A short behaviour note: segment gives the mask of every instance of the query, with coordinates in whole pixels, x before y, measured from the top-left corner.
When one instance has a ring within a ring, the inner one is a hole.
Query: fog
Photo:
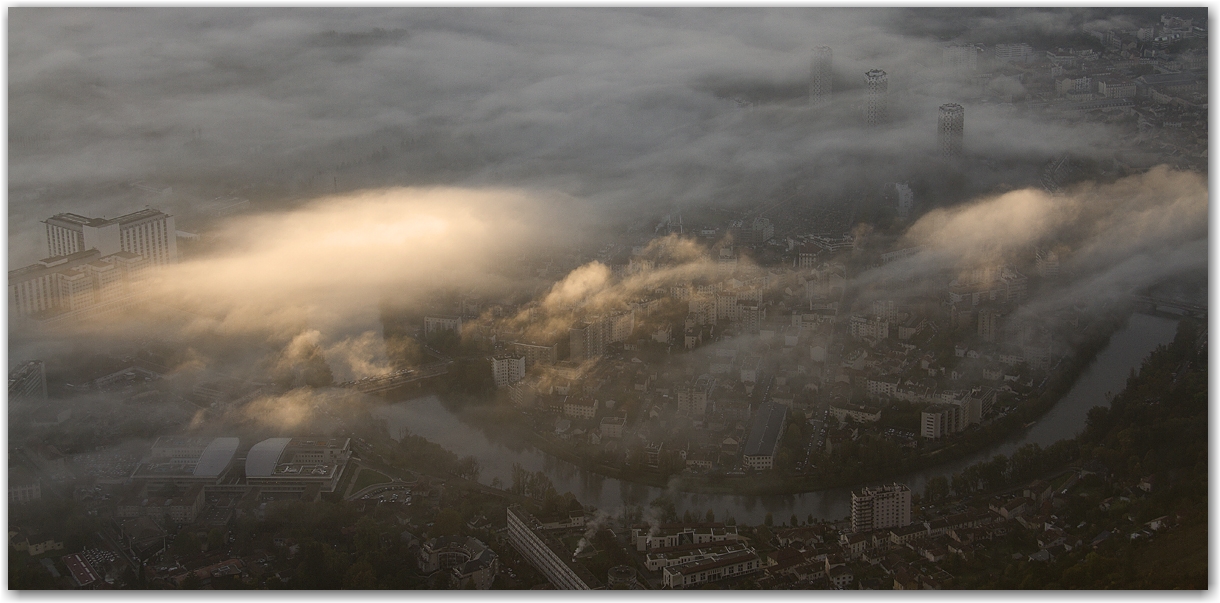
[[[1103,9],[938,10],[828,9],[126,9],[15,8],[9,11],[9,266],[16,269],[48,255],[42,221],[59,212],[112,217],[151,205],[176,215],[179,229],[206,236],[206,245],[155,276],[148,286],[157,311],[63,335],[10,334],[10,360],[156,338],[180,343],[185,350],[174,374],[189,377],[220,370],[235,378],[261,380],[269,373],[292,373],[320,352],[339,381],[390,371],[378,306],[384,298],[416,307],[438,291],[537,292],[532,307],[502,319],[530,334],[561,333],[583,314],[613,309],[655,289],[717,274],[704,242],[677,236],[656,239],[639,255],[656,263],[623,275],[584,254],[571,271],[545,278],[510,273],[505,268],[543,247],[586,247],[609,239],[625,224],[708,207],[744,212],[784,200],[805,208],[871,194],[883,183],[912,179],[928,183],[918,216],[898,237],[898,245],[924,247],[911,257],[852,276],[862,285],[970,269],[1048,247],[1063,248],[1064,286],[1031,300],[1021,311],[1034,316],[1073,304],[1111,301],[1171,277],[1207,270],[1207,176],[1161,167],[1126,177],[1082,182],[1053,195],[1037,187],[1038,166],[1055,156],[1107,162],[1128,130],[1106,121],[1064,121],[1016,111],[1000,97],[1025,93],[1021,81],[999,73],[971,79],[942,66],[941,50],[947,43],[1040,40],[1133,25],[1131,16]],[[294,428],[340,394],[287,388],[287,393],[259,397],[227,419]],[[964,104],[966,161],[955,170],[937,159],[937,107],[949,101]],[[871,68],[889,73],[889,124],[869,129],[862,120],[863,73]],[[811,55],[817,45],[834,51],[834,100],[812,108],[807,102]],[[202,211],[207,199],[233,196],[251,200],[251,211],[221,218]]]
[[[899,178],[919,173],[935,143],[936,107],[943,102],[967,102],[966,146],[973,154],[1007,158],[1072,152],[1086,157],[1098,153],[1113,134],[1103,123],[1068,127],[1017,116],[975,99],[981,90],[941,67],[941,39],[923,35],[905,12],[874,9],[676,10],[434,9],[17,9],[10,12],[10,266],[41,258],[38,221],[61,211],[114,216],[145,204],[166,205],[167,198],[146,199],[128,185],[140,181],[176,190],[176,210],[190,205],[188,193],[200,198],[233,193],[266,204],[298,204],[321,194],[395,186],[507,187],[562,192],[601,220],[619,220],[639,210],[700,204],[750,206],[795,177],[807,181],[811,203],[875,175]],[[889,72],[892,122],[880,130],[864,131],[858,110],[864,71],[876,67]],[[835,102],[815,110],[805,107],[811,49],[820,44],[834,48]],[[1080,11],[1018,11],[1033,29],[1080,18]],[[1022,177],[1002,170],[972,175],[985,190]],[[988,16],[966,18],[970,27],[985,26]],[[753,105],[741,110],[734,98]]]

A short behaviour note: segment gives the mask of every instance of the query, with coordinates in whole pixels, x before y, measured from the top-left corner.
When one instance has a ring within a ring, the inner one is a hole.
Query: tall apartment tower
[[[866,94],[865,116],[867,125],[871,127],[876,127],[888,122],[888,105],[887,101],[888,79],[885,71],[878,69],[874,69],[864,73],[867,87]]]
[[[895,483],[877,488],[864,487],[860,493],[852,492],[852,500],[851,523],[853,532],[863,532],[879,529],[907,526],[911,524],[911,491],[907,486]]]
[[[154,209],[145,209],[112,219],[90,218],[70,213],[57,214],[45,221],[49,256],[54,257],[70,255],[91,249],[97,249],[103,257],[122,251],[146,257],[153,266],[177,263],[176,231],[173,216]]]
[[[833,54],[831,48],[827,46],[814,47],[811,69],[809,103],[815,106],[830,101],[832,94],[832,87],[833,71],[832,66]]]
[[[960,158],[963,153],[964,109],[960,104],[950,103],[939,106],[938,140],[941,156],[947,158]]]

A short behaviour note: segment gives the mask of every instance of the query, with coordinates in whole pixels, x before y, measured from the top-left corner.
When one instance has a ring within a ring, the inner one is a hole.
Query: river
[[[559,492],[570,491],[582,502],[610,512],[625,505],[644,505],[664,492],[660,489],[602,476],[561,460],[506,435],[503,440],[461,420],[434,396],[425,396],[377,408],[374,414],[386,420],[390,434],[397,436],[403,427],[462,456],[475,455],[481,466],[479,481],[485,484],[498,477],[505,485],[511,483],[511,467],[516,463],[529,470],[546,472]],[[927,479],[939,475],[949,476],[967,466],[998,454],[1008,454],[1026,442],[1046,446],[1062,439],[1073,437],[1083,428],[1089,408],[1108,405],[1107,393],[1116,394],[1124,388],[1127,376],[1158,346],[1173,341],[1177,320],[1137,313],[1115,334],[1066,395],[1032,427],[975,455],[894,479],[921,493]],[[740,523],[760,524],[769,511],[777,522],[786,522],[792,514],[804,521],[808,516],[830,520],[842,519],[850,514],[850,487],[787,495],[751,496],[670,492],[680,514],[687,509],[701,517],[710,508],[719,520],[731,516]]]

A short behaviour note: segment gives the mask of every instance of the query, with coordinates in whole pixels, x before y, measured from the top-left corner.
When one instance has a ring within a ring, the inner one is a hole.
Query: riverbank
[[[507,427],[517,436],[544,453],[582,469],[605,477],[646,486],[703,495],[736,495],[759,496],[793,495],[890,480],[908,474],[963,460],[1022,432],[1052,409],[1063,398],[1109,343],[1113,334],[1124,327],[1130,319],[1131,312],[1099,318],[1084,331],[1074,353],[1068,355],[1048,377],[1042,393],[1025,401],[1009,414],[957,436],[952,444],[929,453],[909,458],[896,465],[867,467],[850,477],[837,479],[823,476],[783,476],[772,473],[739,476],[719,475],[664,474],[647,471],[636,471],[604,464],[589,458],[565,443],[532,430],[515,410],[510,416],[501,411],[462,413],[481,427],[502,430]]]

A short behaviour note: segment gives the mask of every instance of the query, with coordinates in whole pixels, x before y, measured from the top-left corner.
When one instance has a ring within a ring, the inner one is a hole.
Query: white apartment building
[[[672,589],[693,587],[723,579],[744,575],[761,569],[761,560],[757,554],[752,550],[738,551],[714,556],[708,559],[700,559],[663,568],[663,587]]]
[[[459,336],[461,335],[462,321],[461,317],[453,316],[424,316],[424,331],[426,336],[442,331],[451,331]]]
[[[853,532],[865,532],[873,530],[911,525],[911,491],[907,486],[895,483],[877,488],[864,487],[860,493],[852,492],[852,505],[851,520]]]
[[[552,537],[545,533],[541,523],[531,514],[518,505],[512,505],[507,510],[507,523],[509,540],[512,546],[558,590],[592,590],[601,586],[588,570],[569,560],[571,553]]]
[[[139,290],[136,284],[146,276],[150,263],[147,258],[128,252],[118,252],[105,256],[96,249],[88,249],[68,255],[46,258],[31,265],[9,272],[8,292],[10,312],[17,316],[37,316],[42,319],[60,319],[99,315],[130,306]]]
[[[492,367],[495,384],[498,387],[506,387],[517,382],[522,380],[525,376],[526,368],[526,360],[525,356],[500,355],[492,357]]]

